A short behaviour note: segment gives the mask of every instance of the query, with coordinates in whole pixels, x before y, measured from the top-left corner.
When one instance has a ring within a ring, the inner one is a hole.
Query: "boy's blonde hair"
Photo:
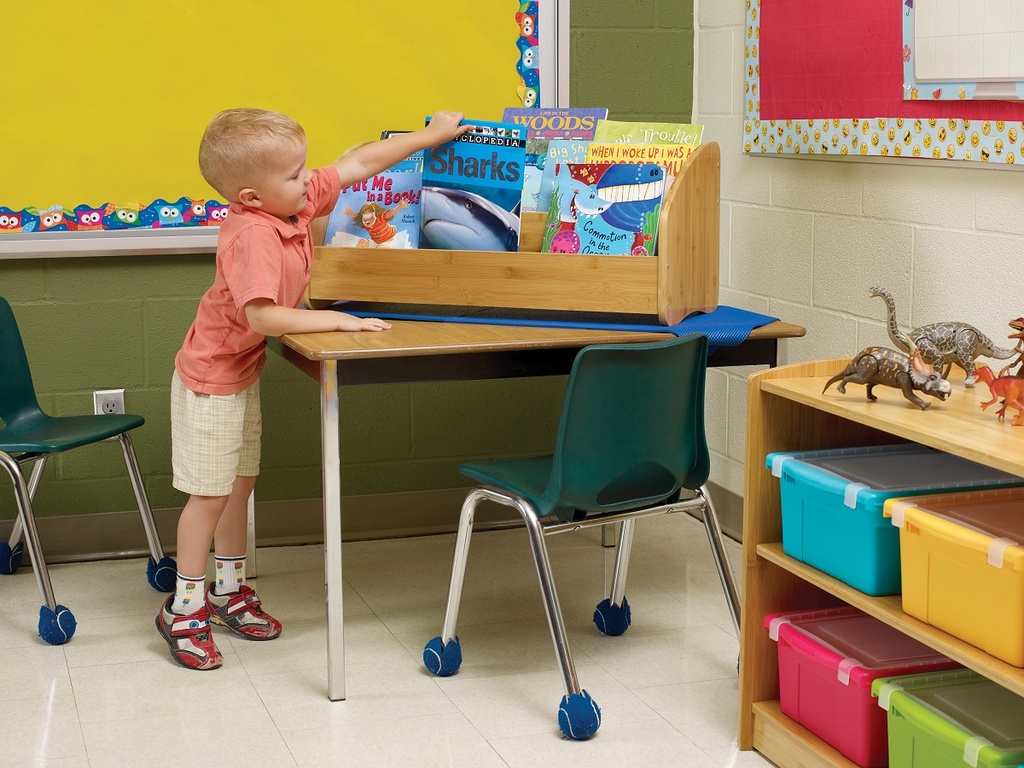
[[[210,185],[229,201],[236,203],[240,189],[254,186],[262,180],[269,158],[285,144],[305,141],[304,129],[293,119],[279,112],[253,108],[239,108],[222,111],[212,118],[203,135],[199,149],[199,164],[202,175]]]

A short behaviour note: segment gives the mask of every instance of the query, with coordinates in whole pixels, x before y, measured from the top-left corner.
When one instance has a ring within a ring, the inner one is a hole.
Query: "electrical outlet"
[[[94,411],[95,415],[125,414],[124,388],[118,389],[98,390],[93,392],[94,400]]]

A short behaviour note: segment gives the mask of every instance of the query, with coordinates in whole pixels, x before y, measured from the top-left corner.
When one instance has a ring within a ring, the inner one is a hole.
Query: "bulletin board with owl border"
[[[913,0],[827,0],[811,3],[800,0],[747,0],[744,33],[745,101],[743,149],[749,155],[781,155],[927,158],[1004,165],[1024,163],[1024,104],[1019,101],[938,100],[906,83],[905,72],[912,68],[914,51],[904,40],[905,25],[912,22]]]
[[[210,116],[228,107],[251,106],[281,111],[294,117],[308,133],[309,167],[328,164],[351,145],[378,138],[382,130],[417,129],[427,116],[441,109],[461,110],[469,118],[498,120],[506,106],[541,106],[538,4],[555,0],[454,0],[381,4],[222,0],[216,3],[118,4],[116,10],[64,0],[45,5],[16,3],[5,6],[0,59],[8,84],[0,127],[0,233],[134,228],[217,223],[225,207],[199,174],[196,149]]]

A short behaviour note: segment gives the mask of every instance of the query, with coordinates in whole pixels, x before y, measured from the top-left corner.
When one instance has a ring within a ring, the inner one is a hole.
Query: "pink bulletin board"
[[[748,0],[745,30],[745,100],[744,151],[749,154],[784,154],[916,157],[1009,164],[1020,162],[1024,132],[1024,103],[1007,101],[939,101],[908,89],[909,99],[905,98],[904,63],[914,54],[903,38],[905,14],[912,12],[913,0]]]

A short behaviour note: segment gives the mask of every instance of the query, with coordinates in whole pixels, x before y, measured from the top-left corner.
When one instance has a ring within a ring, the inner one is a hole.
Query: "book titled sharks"
[[[526,148],[526,127],[512,123],[494,122],[467,119],[474,129],[450,141],[425,150],[422,177],[420,247],[449,250],[518,251]]]
[[[649,256],[654,254],[659,218],[666,182],[665,167],[656,164],[604,163],[560,163],[556,170],[554,187],[542,247],[544,252],[561,253]]]

